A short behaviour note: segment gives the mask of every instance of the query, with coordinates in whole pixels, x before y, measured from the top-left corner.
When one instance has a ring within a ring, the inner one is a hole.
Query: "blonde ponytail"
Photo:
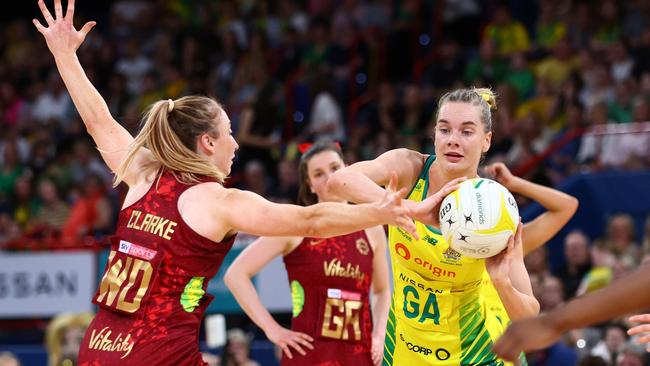
[[[218,138],[217,124],[225,113],[219,104],[213,99],[201,96],[188,96],[175,100],[163,100],[153,103],[147,110],[143,119],[142,128],[131,145],[124,160],[118,168],[114,181],[114,187],[123,181],[129,167],[140,148],[146,148],[150,150],[155,160],[155,167],[159,164],[172,172],[179,181],[186,184],[197,183],[201,180],[200,176],[211,177],[222,184],[226,177],[217,167],[195,151],[196,140],[204,133],[212,134],[214,138]]]

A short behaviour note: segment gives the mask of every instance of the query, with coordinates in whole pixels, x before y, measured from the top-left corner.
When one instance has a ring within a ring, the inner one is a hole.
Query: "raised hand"
[[[405,201],[404,204],[409,210],[412,217],[416,220],[425,224],[437,226],[439,224],[438,213],[440,204],[445,197],[452,192],[458,189],[460,183],[466,180],[466,177],[460,177],[448,182],[444,187],[434,194],[419,202],[409,201]]]
[[[640,315],[636,315],[629,318],[629,321],[637,323],[645,323],[630,328],[627,333],[631,336],[644,334],[634,339],[634,342],[641,345],[645,345],[648,352],[650,352],[650,346],[647,344],[650,343],[650,314],[642,314]]]
[[[267,338],[282,349],[286,356],[291,359],[293,356],[290,348],[292,348],[300,354],[304,356],[306,353],[303,347],[313,350],[313,345],[310,343],[313,342],[313,338],[304,333],[292,331],[278,325],[266,333]]]
[[[43,0],[39,0],[38,5],[47,24],[47,27],[43,26],[37,19],[33,19],[33,23],[37,29],[45,38],[47,45],[51,52],[55,57],[65,54],[74,53],[83,42],[86,36],[95,25],[95,21],[87,22],[79,31],[74,28],[73,23],[75,0],[68,0],[67,9],[65,15],[63,14],[61,0],[55,0],[54,3],[55,16],[53,17]]]
[[[491,178],[495,180],[501,184],[506,188],[510,190],[512,183],[516,178],[504,163],[498,162],[489,165],[484,168],[484,170]]]
[[[397,190],[398,182],[397,174],[392,171],[389,183],[386,187],[386,193],[383,198],[378,204],[383,216],[388,219],[387,223],[391,225],[398,226],[410,233],[413,237],[417,238],[416,228],[414,223],[412,220],[410,210],[402,203],[409,191],[405,188]]]

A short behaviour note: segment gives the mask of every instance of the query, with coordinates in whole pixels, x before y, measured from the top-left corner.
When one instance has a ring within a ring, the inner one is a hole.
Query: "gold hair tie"
[[[479,96],[487,103],[490,108],[490,109],[495,110],[497,109],[493,99],[491,96],[491,94],[486,92],[478,92]]]
[[[169,99],[167,100],[168,104],[168,113],[172,112],[172,111],[174,107],[174,101],[171,99]]]

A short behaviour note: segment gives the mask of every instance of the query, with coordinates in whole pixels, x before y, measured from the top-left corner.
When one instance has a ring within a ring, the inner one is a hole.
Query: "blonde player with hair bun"
[[[496,108],[496,96],[489,88],[456,89],[441,96],[434,133],[435,155],[427,155],[407,149],[391,150],[371,161],[360,162],[338,171],[329,180],[330,191],[354,203],[371,202],[382,196],[391,170],[397,173],[401,188],[410,190],[407,205],[418,203],[413,209],[419,239],[399,228],[391,226],[389,230],[389,248],[392,260],[394,291],[386,332],[383,365],[505,365],[490,350],[493,343],[503,331],[508,322],[490,310],[485,300],[483,281],[486,271],[509,317],[515,319],[532,316],[539,312],[539,304],[533,296],[530,281],[523,262],[522,233],[521,224],[503,252],[496,256],[485,260],[468,258],[451,249],[439,230],[437,207],[441,199],[439,189],[450,183],[459,183],[465,179],[478,177],[478,167],[482,156],[490,147],[492,132],[492,110]]]

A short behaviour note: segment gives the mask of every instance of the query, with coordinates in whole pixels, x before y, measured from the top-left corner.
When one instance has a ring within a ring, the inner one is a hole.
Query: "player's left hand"
[[[522,246],[522,224],[519,222],[515,235],[510,237],[506,248],[501,252],[493,257],[487,258],[485,263],[487,272],[488,272],[493,283],[504,280],[509,280],[511,267],[515,254],[516,250]]]
[[[517,362],[521,353],[545,348],[557,341],[562,336],[562,330],[555,326],[555,324],[546,314],[534,317],[515,321],[508,327],[506,331],[498,340],[491,350],[497,355],[507,361],[513,362]]]
[[[371,352],[371,356],[374,366],[379,366],[382,364],[383,356],[384,341],[384,337],[378,336],[372,336]]]
[[[637,335],[642,335],[634,339],[634,342],[641,345],[646,345],[646,349],[650,353],[650,345],[647,345],[650,341],[650,324],[650,314],[642,314],[640,315],[636,315],[629,318],[629,321],[637,323],[645,323],[647,324],[642,324],[632,327],[627,331],[628,335],[632,336]]]

